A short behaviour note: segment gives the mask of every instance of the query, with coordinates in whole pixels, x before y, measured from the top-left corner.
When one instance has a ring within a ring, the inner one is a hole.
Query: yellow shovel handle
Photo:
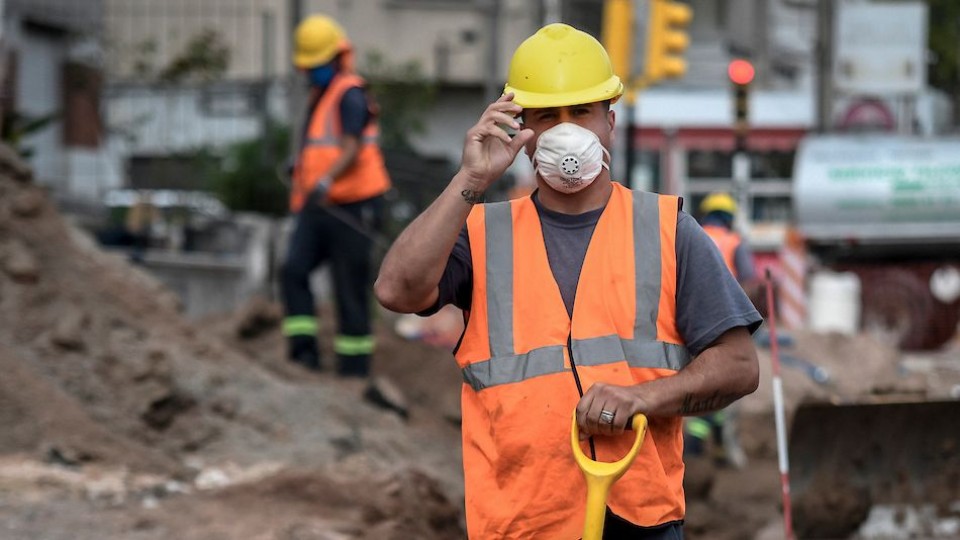
[[[598,462],[587,457],[580,446],[579,433],[576,417],[574,410],[571,433],[571,443],[575,460],[585,477],[587,488],[587,501],[583,540],[602,540],[606,508],[606,503],[609,491],[615,481],[619,479],[629,468],[636,457],[644,439],[647,425],[647,418],[641,414],[635,415],[632,420],[632,427],[636,434],[636,438],[629,452],[622,458],[615,462]]]

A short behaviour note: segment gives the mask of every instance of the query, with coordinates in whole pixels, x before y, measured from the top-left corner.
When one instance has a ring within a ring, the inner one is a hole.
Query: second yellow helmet
[[[720,211],[735,215],[737,211],[737,205],[733,197],[726,193],[720,192],[716,192],[710,194],[704,198],[700,205],[700,210],[701,214],[705,215],[711,212]]]

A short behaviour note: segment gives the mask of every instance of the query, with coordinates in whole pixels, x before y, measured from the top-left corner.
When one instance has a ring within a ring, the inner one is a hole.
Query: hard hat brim
[[[614,103],[623,93],[624,89],[619,77],[614,75],[610,79],[592,87],[573,92],[551,93],[545,93],[531,92],[518,89],[507,84],[504,88],[504,93],[511,92],[515,94],[513,101],[524,108],[542,108],[559,107],[610,100]]]

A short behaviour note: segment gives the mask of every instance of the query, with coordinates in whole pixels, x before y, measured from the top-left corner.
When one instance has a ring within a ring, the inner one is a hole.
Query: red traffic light
[[[747,85],[754,79],[755,71],[753,66],[749,61],[741,59],[735,59],[728,64],[728,76],[733,83],[740,85]]]

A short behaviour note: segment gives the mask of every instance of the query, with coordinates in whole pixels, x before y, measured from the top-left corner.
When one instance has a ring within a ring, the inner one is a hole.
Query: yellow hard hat
[[[623,92],[623,84],[613,71],[609,56],[601,44],[591,35],[563,23],[555,23],[543,27],[519,46],[512,57],[504,93],[514,92],[514,102],[526,108],[557,107],[608,100],[615,101]]]
[[[308,69],[329,63],[338,53],[350,48],[345,33],[338,23],[329,17],[321,15],[312,15],[300,23],[296,29],[294,39],[294,55],[293,63],[298,68]]]
[[[735,215],[737,211],[737,205],[735,200],[729,194],[721,192],[716,192],[710,194],[704,198],[700,205],[700,212],[705,215],[711,212],[720,211]]]

